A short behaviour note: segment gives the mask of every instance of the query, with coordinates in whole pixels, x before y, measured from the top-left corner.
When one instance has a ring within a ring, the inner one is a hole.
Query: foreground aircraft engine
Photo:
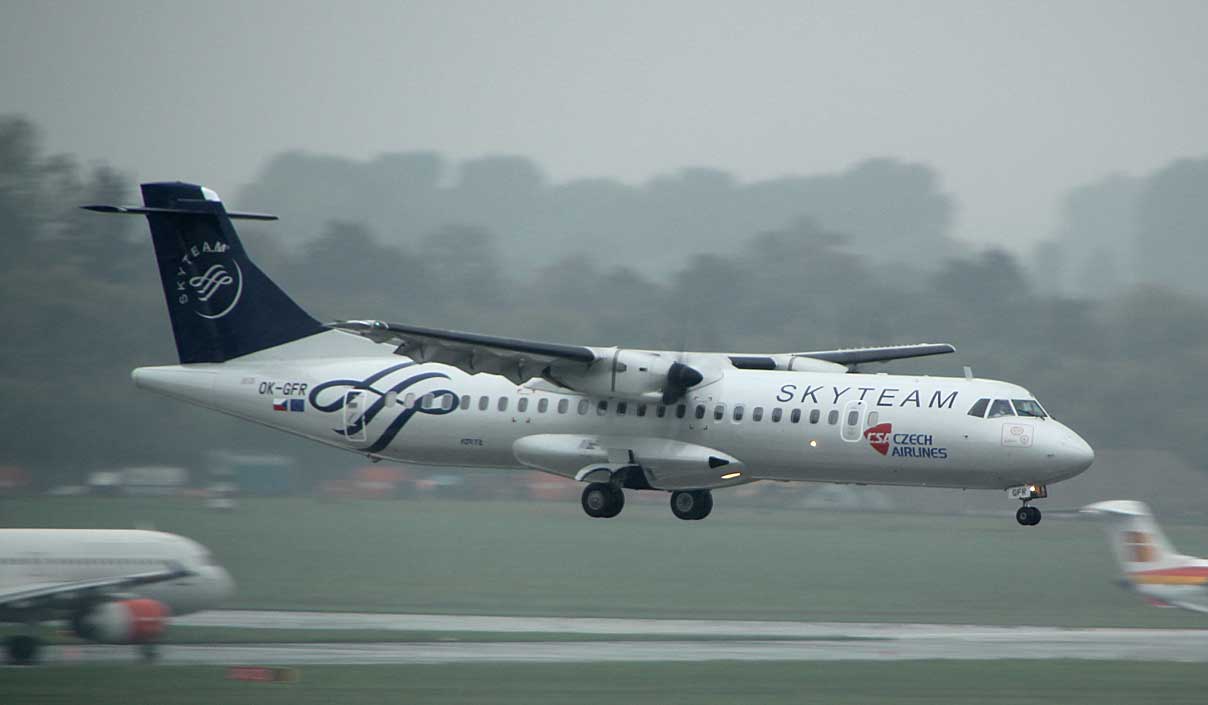
[[[586,369],[578,366],[554,364],[549,372],[550,380],[588,396],[607,397],[619,397],[632,400],[670,405],[680,400],[688,389],[703,382],[705,377],[699,370],[669,354],[635,350],[617,350],[613,354],[598,360]]]
[[[71,619],[72,630],[77,636],[90,641],[109,644],[149,644],[157,640],[164,632],[171,612],[167,606],[156,600],[141,598],[100,603],[78,614]]]

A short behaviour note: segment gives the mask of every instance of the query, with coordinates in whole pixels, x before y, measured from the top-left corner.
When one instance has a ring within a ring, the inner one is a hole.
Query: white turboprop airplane
[[[1156,606],[1181,608],[1208,614],[1208,559],[1178,554],[1155,522],[1148,506],[1142,502],[1127,500],[1111,500],[1088,505],[1080,511],[1104,516],[1108,518],[1107,529],[1110,544],[1123,573],[1122,584]]]
[[[66,618],[73,634],[99,643],[138,645],[146,659],[154,658],[156,644],[170,617],[210,608],[233,592],[233,582],[225,570],[217,564],[206,549],[190,539],[162,532],[138,530],[0,529],[0,623],[26,624],[28,631],[5,639],[9,662],[23,664],[36,662],[40,643],[32,629],[39,622]]]
[[[590,517],[614,517],[624,506],[624,489],[668,491],[673,514],[684,520],[705,518],[713,508],[711,490],[762,480],[898,485],[1005,490],[1023,502],[1016,519],[1025,526],[1038,523],[1041,513],[1027,502],[1047,495],[1046,484],[1072,477],[1090,466],[1094,452],[1080,436],[1048,415],[1028,390],[1010,383],[977,379],[854,373],[861,364],[954,352],[951,345],[930,344],[778,354],[701,353],[563,345],[373,321],[320,323],[301,309],[248,258],[232,226],[232,219],[275,219],[263,214],[227,212],[215,193],[197,185],[173,182],[142,184],[144,206],[83,206],[97,212],[143,214],[148,218],[181,364],[138,368],[131,375],[139,387],[371,457],[428,464],[536,469],[586,482],[581,504]]]

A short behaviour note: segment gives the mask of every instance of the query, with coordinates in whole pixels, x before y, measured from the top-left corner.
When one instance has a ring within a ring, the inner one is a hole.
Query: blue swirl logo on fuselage
[[[335,379],[316,385],[310,392],[308,398],[310,406],[318,411],[331,413],[343,411],[349,390],[361,390],[376,397],[356,418],[344,417],[344,427],[333,429],[336,433],[351,439],[364,433],[377,416],[391,407],[387,403],[388,395],[393,394],[395,398],[413,385],[432,379],[450,379],[447,374],[436,372],[424,372],[407,377],[384,390],[373,386],[398,371],[414,366],[416,362],[405,362],[385,368],[362,380],[352,379]],[[454,412],[459,406],[459,399],[454,391],[447,389],[425,391],[421,397],[430,395],[434,403],[446,397],[452,398],[448,408],[443,401],[425,406],[418,402],[409,406],[396,402],[391,406],[403,409],[386,426],[364,451],[374,453],[386,448],[413,417],[417,413],[439,416]],[[324,403],[320,398],[324,393],[338,389],[338,396]]]

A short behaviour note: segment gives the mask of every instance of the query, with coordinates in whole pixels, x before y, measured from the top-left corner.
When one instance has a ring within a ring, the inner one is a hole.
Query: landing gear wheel
[[[1041,520],[1042,516],[1039,508],[1024,505],[1018,509],[1016,515],[1016,519],[1019,524],[1025,526],[1036,526]]]
[[[712,494],[707,490],[698,490],[696,491],[678,491],[671,493],[670,504],[673,514],[681,520],[699,520],[708,516],[713,506]]]
[[[596,482],[588,485],[584,490],[581,497],[581,503],[584,510],[591,518],[611,518],[617,516],[624,507],[624,495],[623,490],[608,483]]]
[[[5,645],[9,663],[15,665],[31,665],[37,662],[40,649],[40,641],[32,635],[15,635],[7,638]]]
[[[139,654],[143,662],[150,663],[157,661],[160,655],[159,652],[158,644],[152,643],[146,643],[139,645]]]

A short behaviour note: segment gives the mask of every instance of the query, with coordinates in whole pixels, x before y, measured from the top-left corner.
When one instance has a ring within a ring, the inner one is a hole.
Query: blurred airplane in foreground
[[[1108,517],[1107,531],[1112,548],[1124,574],[1123,585],[1136,592],[1154,606],[1180,608],[1208,614],[1208,560],[1177,553],[1156,523],[1148,506],[1142,502],[1127,500],[1115,500],[1095,503],[1082,508],[1081,512]]]
[[[207,609],[231,594],[234,582],[203,546],[189,539],[168,533],[140,530],[0,529],[0,623],[26,624],[26,632],[7,637],[5,645],[10,664],[36,663],[41,642],[33,633],[35,624],[54,619],[67,619],[70,631],[80,638],[101,643],[138,645],[144,658],[151,661],[156,655],[156,642],[163,633],[169,617]]]

